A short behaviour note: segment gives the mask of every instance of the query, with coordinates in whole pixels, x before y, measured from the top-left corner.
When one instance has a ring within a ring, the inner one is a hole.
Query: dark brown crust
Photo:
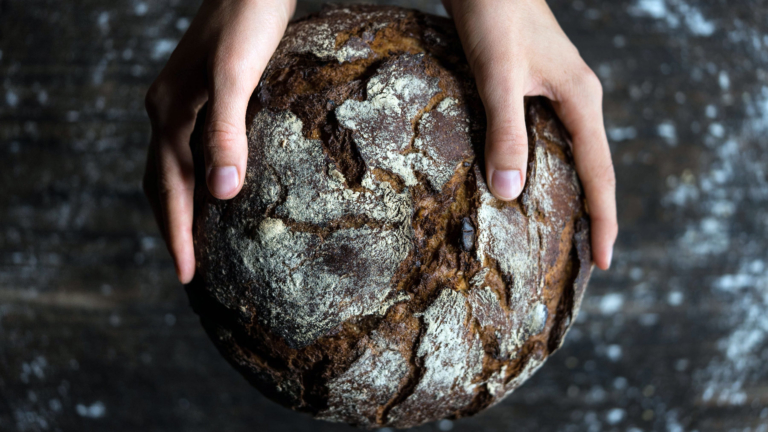
[[[408,427],[439,418],[469,416],[499,401],[559,347],[578,310],[591,270],[588,217],[575,173],[567,135],[546,99],[526,99],[526,119],[529,135],[529,173],[521,199],[508,203],[490,199],[483,181],[484,112],[451,21],[398,7],[352,6],[344,8],[330,8],[292,24],[264,74],[249,107],[248,123],[262,110],[292,112],[302,121],[304,138],[322,141],[324,157],[342,174],[346,188],[362,192],[365,172],[400,193],[409,193],[412,201],[412,247],[392,277],[390,298],[406,294],[406,299],[392,304],[383,314],[351,317],[306,344],[287,337],[298,328],[264,320],[271,312],[264,302],[254,301],[270,289],[262,281],[251,280],[241,267],[240,250],[227,245],[223,232],[236,225],[247,238],[264,218],[279,218],[291,229],[325,238],[341,229],[382,228],[380,221],[351,214],[322,225],[292,220],[279,212],[279,205],[260,203],[252,170],[264,165],[256,130],[249,134],[249,176],[239,197],[225,203],[211,198],[205,186],[201,148],[201,120],[192,138],[196,167],[195,217],[194,236],[198,267],[194,281],[186,287],[192,305],[221,354],[266,396],[290,408],[366,427]],[[410,152],[422,132],[441,144],[433,149],[441,160],[458,162],[453,176],[439,189],[418,170],[416,185],[407,186],[402,177],[384,169],[368,166],[356,142],[358,134],[342,125],[335,112],[347,100],[366,101],[369,80],[386,69],[405,76],[419,76],[437,81],[439,89],[422,107],[412,121],[413,137],[404,154]],[[474,390],[429,397],[423,385],[429,356],[423,353],[423,342],[430,336],[425,316],[447,289],[463,295],[471,305],[466,320],[466,338],[475,340],[482,357],[479,372],[472,379]],[[503,263],[486,254],[485,264],[477,259],[480,241],[505,242],[504,237],[481,237],[479,207],[493,207],[510,219],[510,229],[518,229],[516,219],[539,228],[537,243],[545,247],[536,265],[539,272],[526,276],[508,272]],[[404,371],[393,379],[394,394],[378,393],[347,407],[329,389],[330,382],[343,387],[344,373],[368,355],[378,356],[383,342],[408,362]],[[335,36],[335,48],[352,47],[342,61],[305,50],[310,29],[325,24]],[[517,352],[505,352],[506,333],[518,315],[527,317],[535,311],[534,303],[543,305],[544,321],[541,328],[526,330]],[[435,108],[450,97],[470,115],[468,135],[454,134],[461,126]],[[471,301],[478,288],[470,281],[489,265],[483,284],[499,299],[492,312]],[[541,193],[533,187],[548,168],[557,187],[551,190],[549,209],[541,209]],[[350,252],[339,250],[325,258],[327,264],[352,273],[366,270],[351,267]],[[441,127],[423,132],[425,112]],[[557,158],[540,166],[537,154]],[[500,387],[490,387],[491,378],[501,375]],[[524,296],[512,287],[530,287]]]

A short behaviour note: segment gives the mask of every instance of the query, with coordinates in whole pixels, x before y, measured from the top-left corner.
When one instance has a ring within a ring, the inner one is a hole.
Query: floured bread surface
[[[469,416],[497,402],[528,378],[560,344],[578,309],[591,269],[588,220],[566,135],[546,99],[525,100],[529,140],[529,161],[525,190],[513,203],[496,200],[485,187],[482,158],[485,133],[484,111],[451,21],[392,6],[331,7],[290,25],[251,100],[247,117],[249,154],[245,185],[238,196],[226,202],[211,198],[204,183],[200,121],[192,138],[196,172],[194,236],[198,271],[187,292],[208,333],[223,354],[245,377],[273,400],[319,418],[367,427],[407,427],[442,418]]]

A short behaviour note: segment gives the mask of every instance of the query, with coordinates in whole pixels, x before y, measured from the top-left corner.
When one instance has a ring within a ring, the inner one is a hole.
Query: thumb
[[[484,86],[481,93],[487,116],[487,131],[485,149],[485,159],[487,183],[491,192],[496,198],[507,201],[515,199],[520,195],[525,183],[528,154],[528,139],[524,113],[524,92],[521,83],[516,83],[511,79],[506,79],[503,83]]]
[[[238,3],[234,10],[228,10],[228,23],[209,59],[208,85],[209,103],[206,122],[204,148],[206,168],[206,182],[212,195],[220,199],[230,199],[240,191],[244,182],[248,151],[245,120],[249,100],[272,54],[275,50],[293,12],[292,2],[281,1],[251,2]]]
[[[207,185],[212,195],[220,199],[228,199],[234,197],[242,187],[244,178],[248,151],[245,120],[247,106],[252,92],[256,85],[253,78],[243,79],[241,71],[234,71],[225,67],[224,71],[213,74],[209,91],[209,105],[207,113],[204,143]]]
[[[510,29],[518,25],[520,14],[515,2],[498,2],[493,5],[481,1],[463,2],[447,0],[443,2],[453,16],[461,41],[477,83],[478,92],[484,106],[487,118],[485,153],[486,181],[490,191],[496,198],[507,201],[518,197],[525,183],[528,154],[528,143],[524,112],[524,97],[527,91],[525,54],[510,41]]]

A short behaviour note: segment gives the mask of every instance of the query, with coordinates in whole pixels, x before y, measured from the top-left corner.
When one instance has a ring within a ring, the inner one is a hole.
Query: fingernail
[[[611,264],[612,260],[613,251],[613,247],[611,247],[608,252],[607,261],[607,268],[609,268]]]
[[[521,175],[520,170],[494,170],[492,177],[492,185],[497,194],[503,199],[510,200],[516,198],[520,193],[522,188]]]
[[[208,183],[212,194],[217,197],[223,197],[231,195],[238,186],[239,178],[236,167],[232,166],[227,166],[225,167],[217,167],[210,170],[208,177]]]

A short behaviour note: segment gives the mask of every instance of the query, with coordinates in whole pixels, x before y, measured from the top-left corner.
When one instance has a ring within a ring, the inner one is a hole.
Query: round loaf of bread
[[[368,427],[409,427],[437,419],[469,416],[499,401],[524,381],[560,346],[578,308],[592,268],[587,214],[566,133],[546,100],[534,97],[524,102],[530,148],[526,184],[520,198],[508,203],[490,195],[484,179],[485,113],[452,20],[389,6],[332,7],[290,24],[251,100],[247,117],[249,152],[245,185],[234,199],[220,202],[206,190],[201,146],[203,121],[199,121],[192,139],[196,176],[194,235],[197,271],[186,291],[204,327],[225,358],[265,395],[285,406],[328,420]]]

